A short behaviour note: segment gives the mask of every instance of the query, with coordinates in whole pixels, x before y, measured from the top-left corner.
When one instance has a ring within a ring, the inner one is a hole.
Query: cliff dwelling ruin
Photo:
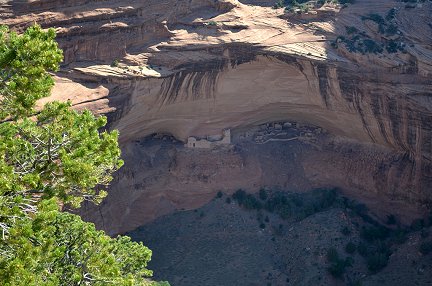
[[[222,135],[218,135],[208,136],[207,135],[205,139],[198,139],[195,137],[188,137],[187,142],[184,146],[190,148],[205,149],[209,149],[214,148],[218,146],[230,145],[231,143],[231,133],[230,129],[226,129],[222,131]]]

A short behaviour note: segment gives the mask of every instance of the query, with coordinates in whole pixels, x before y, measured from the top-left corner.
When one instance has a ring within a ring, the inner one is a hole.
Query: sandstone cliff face
[[[46,27],[56,27],[60,44],[65,52],[65,61],[52,97],[58,99],[71,99],[77,108],[87,108],[109,116],[111,127],[119,129],[126,160],[126,169],[120,172],[107,203],[101,207],[101,212],[116,217],[122,210],[114,206],[119,199],[127,209],[120,221],[106,226],[112,233],[128,230],[174,208],[197,206],[210,199],[221,185],[215,182],[198,185],[203,191],[189,190],[194,194],[187,195],[188,185],[177,186],[186,173],[169,183],[173,186],[151,184],[141,179],[152,173],[153,164],[143,165],[134,141],[155,133],[168,133],[183,141],[189,136],[216,135],[226,128],[240,129],[271,121],[295,121],[322,127],[332,134],[365,143],[370,150],[387,149],[393,159],[365,160],[372,167],[362,180],[355,179],[363,164],[353,162],[351,173],[345,173],[343,160],[339,159],[333,175],[329,174],[311,180],[309,187],[335,184],[366,196],[380,196],[384,200],[403,200],[415,206],[424,206],[431,203],[432,167],[432,27],[425,25],[432,20],[432,4],[428,2],[410,10],[397,1],[363,1],[343,9],[330,6],[323,7],[316,15],[285,15],[283,9],[275,10],[268,7],[269,1],[204,0],[178,1],[171,0],[115,1],[77,0],[73,1],[1,1],[1,22],[20,30],[36,21]],[[396,42],[404,48],[396,52],[365,53],[353,52],[338,36],[350,37],[347,28],[351,26],[356,27],[360,36],[384,44]],[[381,26],[366,17],[372,13],[385,15],[395,7],[393,19],[382,26],[396,25],[397,33],[391,36],[380,33]],[[325,171],[304,161],[305,177]],[[243,170],[246,182],[256,176],[252,163]],[[256,188],[267,183],[257,179],[253,184],[233,183],[232,189],[242,186]],[[315,154],[325,167],[329,165],[328,151]],[[136,186],[123,197],[118,189],[130,188],[132,183]],[[226,155],[220,155],[228,160],[238,160]],[[202,161],[208,155],[196,154]],[[376,151],[361,151],[364,156]],[[101,219],[90,216],[101,225]],[[346,175],[354,177],[355,184]],[[126,179],[128,184],[118,183]]]

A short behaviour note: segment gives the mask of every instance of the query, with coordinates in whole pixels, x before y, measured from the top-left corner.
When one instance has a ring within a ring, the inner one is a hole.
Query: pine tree
[[[21,35],[9,31],[7,27],[0,27],[0,196],[0,280],[3,285],[169,285],[149,280],[153,273],[146,268],[152,252],[141,243],[132,242],[129,237],[121,236],[112,239],[102,231],[98,231],[93,224],[82,221],[80,217],[64,210],[79,207],[84,200],[99,203],[107,195],[103,188],[108,185],[114,172],[122,166],[117,131],[101,131],[107,122],[105,117],[96,117],[88,111],[78,112],[71,109],[71,104],[55,102],[47,104],[37,112],[33,109],[37,100],[49,95],[54,82],[50,73],[57,70],[63,55],[55,40],[55,33],[53,29],[46,31],[35,25]]]

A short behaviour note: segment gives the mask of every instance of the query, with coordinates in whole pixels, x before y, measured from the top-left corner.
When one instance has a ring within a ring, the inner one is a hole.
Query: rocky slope
[[[108,200],[100,209],[101,217],[91,209],[89,217],[112,233],[127,231],[175,208],[197,207],[211,198],[229,174],[220,174],[219,180],[192,185],[183,184],[189,172],[177,176],[168,183],[152,184],[146,179],[165,165],[149,163],[142,153],[152,153],[136,146],[136,141],[155,133],[167,133],[184,142],[188,136],[218,135],[224,129],[247,129],[262,123],[277,121],[294,121],[322,127],[331,134],[354,140],[344,145],[346,149],[357,149],[359,160],[353,160],[347,152],[338,152],[334,144],[326,145],[313,159],[322,164],[319,168],[310,163],[299,163],[310,185],[337,185],[358,196],[378,198],[381,202],[404,201],[407,209],[413,208],[420,212],[431,203],[432,167],[432,26],[432,3],[427,2],[407,8],[405,3],[389,0],[378,1],[366,0],[343,8],[327,5],[315,12],[302,15],[287,14],[282,10],[268,7],[271,1],[201,0],[131,0],[4,1],[0,2],[1,23],[20,31],[35,21],[45,27],[55,27],[65,58],[52,98],[72,100],[76,108],[87,108],[109,116],[112,127],[120,130],[126,165],[119,173]],[[246,164],[237,152],[215,155],[210,152],[200,152],[172,161],[189,168],[189,160],[197,160],[198,167],[210,172],[215,166],[203,163],[209,160],[233,161],[232,166],[242,166],[238,173],[251,189],[267,184],[265,180],[252,180],[258,172],[246,170],[255,166]],[[104,215],[117,219],[108,224],[102,224]],[[229,186],[233,190],[245,184],[233,181]],[[332,173],[322,171],[329,165],[335,166]],[[345,170],[348,157],[350,161],[349,173]]]
[[[294,218],[302,213],[301,208],[308,209],[308,202],[304,199],[302,207],[291,211],[291,216],[282,219],[273,213],[263,210],[247,210],[238,206],[237,202],[223,195],[197,210],[179,212],[162,217],[129,233],[133,240],[145,242],[153,251],[154,258],[149,266],[154,270],[157,278],[169,280],[172,285],[185,286],[204,285],[208,286],[231,285],[273,285],[280,286],[297,285],[368,285],[372,286],[415,285],[430,285],[432,281],[432,254],[425,255],[420,252],[421,245],[431,241],[430,229],[410,231],[401,238],[391,238],[376,240],[372,242],[365,237],[364,227],[369,227],[362,218],[349,209],[334,206],[302,218]],[[333,248],[341,259],[352,260],[352,265],[343,270],[339,278],[332,277],[329,270],[328,252]],[[377,269],[369,270],[375,266],[370,257],[382,252],[389,261]],[[298,200],[308,194],[300,194]],[[376,249],[375,243],[381,247]],[[352,248],[347,250],[349,243]],[[177,228],[178,224],[184,227]]]

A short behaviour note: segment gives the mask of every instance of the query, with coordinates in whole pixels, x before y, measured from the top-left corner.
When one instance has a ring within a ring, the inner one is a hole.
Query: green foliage
[[[353,254],[356,250],[356,245],[352,242],[348,242],[346,246],[345,247],[345,251],[350,254]]]
[[[399,32],[397,24],[395,21],[396,11],[395,9],[390,9],[384,19],[381,15],[377,14],[370,14],[366,16],[361,17],[363,21],[368,20],[375,22],[378,26],[378,32],[382,34],[386,34],[387,36],[391,36],[395,35]]]
[[[377,14],[369,14],[365,16],[362,16],[361,19],[364,20],[370,20],[380,25],[386,24],[384,19],[381,15]]]
[[[397,25],[393,24],[389,24],[391,25],[388,25],[385,31],[386,35],[388,36],[392,36],[397,34],[399,30],[398,29]]]
[[[286,219],[295,214],[297,219],[303,219],[313,214],[327,209],[335,203],[337,198],[337,194],[336,190],[317,189],[308,193],[302,194],[287,194],[279,192],[274,194],[268,198],[263,207],[268,211],[277,213],[282,219]]]
[[[255,196],[251,194],[247,194],[245,191],[240,189],[233,194],[233,199],[237,201],[239,205],[245,208],[246,209],[251,209],[249,210],[255,209],[259,210],[263,207],[261,203]]]
[[[416,220],[412,220],[414,221],[412,222],[410,227],[412,231],[419,231],[424,228],[425,224],[425,223],[424,219],[414,219]]]
[[[272,7],[274,8],[272,9],[284,8],[285,6],[285,1],[283,0],[278,0]]]
[[[407,231],[403,229],[399,228],[392,232],[392,235],[391,240],[396,243],[399,244],[401,244],[407,241],[408,237],[407,236]]]
[[[386,15],[385,19],[388,21],[394,20],[396,15],[396,10],[397,12],[396,8],[393,8],[389,10]]]
[[[326,255],[328,261],[330,262],[334,262],[338,260],[339,260],[339,255],[337,249],[333,247],[332,247],[328,249]]]
[[[363,42],[364,49],[364,53],[373,53],[375,54],[384,52],[381,46],[373,40],[371,39],[364,39]]]
[[[259,198],[263,201],[267,200],[268,198],[268,194],[266,190],[262,189],[259,191]]]
[[[118,132],[98,132],[106,123],[106,117],[95,118],[89,111],[79,113],[70,109],[70,103],[48,103],[35,120],[25,118],[21,120],[4,123],[0,125],[0,155],[2,159],[0,164],[12,168],[14,175],[13,184],[7,184],[0,179],[0,185],[4,186],[2,191],[18,191],[22,194],[39,194],[46,198],[57,196],[65,203],[71,203],[78,207],[83,199],[98,202],[107,194],[102,191],[95,192],[95,185],[107,185],[112,179],[111,174],[121,166],[123,162],[119,159],[120,153],[117,142]]]
[[[377,41],[372,39],[370,36],[363,31],[359,31],[354,27],[346,27],[346,37],[342,36],[338,36],[335,41],[330,44],[334,48],[338,48],[342,43],[349,52],[359,52],[363,54],[371,53],[376,54],[386,51],[389,53],[406,52],[401,30],[399,31],[396,19],[396,9],[390,9],[384,19],[380,14],[370,14],[361,16],[361,20],[375,22],[378,28],[378,34],[384,34],[388,37],[392,37],[393,38],[376,37]]]
[[[341,233],[345,235],[346,236],[350,235],[351,233],[351,229],[348,227],[346,226],[341,229]]]
[[[116,58],[111,64],[110,66],[113,67],[119,67],[119,62]]]
[[[386,254],[377,252],[379,253],[374,253],[367,257],[367,264],[368,268],[372,273],[376,273],[378,272],[386,266],[387,266],[388,262],[388,257]]]
[[[215,21],[209,21],[207,24],[207,26],[217,26],[217,22]]]
[[[361,237],[370,242],[376,240],[383,240],[389,237],[390,232],[389,229],[383,226],[367,226],[362,228],[361,233]]]
[[[345,5],[349,4],[354,3],[354,0],[320,0],[316,1],[312,0],[278,0],[273,6],[274,9],[283,8],[285,7],[285,11],[290,12],[303,13],[307,12],[311,9],[316,9],[321,7],[325,4],[328,3],[336,5],[339,4]]]
[[[367,257],[369,253],[369,248],[367,244],[363,242],[360,242],[357,247],[357,250],[360,255],[364,257]]]
[[[300,220],[315,213],[328,209],[336,203],[337,199],[337,194],[336,190],[317,189],[307,193],[301,194],[289,194],[282,192],[269,193],[261,189],[257,196],[252,194],[248,194],[243,190],[239,189],[233,194],[232,198],[238,202],[238,204],[246,209],[253,210],[259,210],[264,209],[269,212],[278,214],[283,219],[287,219],[291,217],[295,219]]]
[[[55,34],[52,28],[45,33],[38,25],[30,28],[22,35],[11,33],[4,27],[0,27],[0,119],[9,119],[0,123],[0,280],[3,285],[169,285],[166,283],[158,284],[147,279],[153,274],[146,267],[152,252],[140,243],[133,242],[127,237],[111,238],[95,228],[93,224],[82,221],[80,217],[60,210],[70,206],[78,207],[84,199],[98,204],[106,194],[101,188],[111,181],[113,172],[122,166],[117,140],[118,132],[101,131],[107,122],[105,117],[94,117],[89,111],[77,112],[70,109],[70,103],[49,103],[35,116],[31,117],[36,100],[49,94],[53,81],[48,71],[56,70],[63,55],[54,40]]]
[[[353,262],[352,258],[348,257],[344,259],[339,258],[339,255],[336,249],[332,247],[332,248],[328,249],[327,254],[327,259],[331,264],[327,269],[332,276],[338,278],[342,277],[345,272],[347,267],[352,267]]]
[[[53,79],[48,72],[57,70],[59,62],[62,60],[62,51],[58,49],[58,46],[55,40],[55,33],[53,29],[50,29],[46,32],[42,30],[40,26],[35,25],[26,30],[23,35],[19,35],[14,32],[10,32],[6,26],[0,26],[0,95],[0,120],[9,117],[15,118],[20,115],[28,115],[32,113],[35,102],[40,98],[48,96],[54,83]]]
[[[421,249],[419,249],[422,254],[426,255],[432,252],[432,241],[427,241],[429,242],[425,242],[421,243],[420,248]]]
[[[360,243],[357,248],[359,254],[366,258],[366,262],[368,266],[368,268],[372,273],[376,273],[382,269],[387,265],[389,258],[392,252],[390,248],[390,242],[386,241],[386,240],[390,235],[394,235],[388,229],[382,226],[371,226],[362,228],[361,235],[369,244],[364,243]]]
[[[351,26],[347,26],[345,27],[346,29],[346,33],[349,34],[353,34],[358,32],[358,29],[355,27]]]
[[[247,209],[255,209],[259,210],[262,209],[262,206],[261,202],[256,199],[254,195],[250,194],[248,194],[245,198],[242,204],[243,207]]]
[[[396,222],[396,217],[392,214],[387,216],[387,220],[386,224],[391,225],[395,225],[397,221]]]
[[[246,196],[247,195],[245,191],[240,189],[236,191],[232,196],[232,198],[238,202],[240,204],[242,203]]]
[[[101,231],[97,231],[92,223],[83,222],[79,216],[59,211],[57,200],[42,200],[38,205],[38,211],[32,219],[20,220],[10,230],[10,236],[0,245],[2,253],[0,279],[6,285],[123,285],[150,285],[151,282],[143,278],[151,276],[152,272],[146,269],[147,263],[151,257],[151,251],[140,243],[132,242],[129,237],[119,237],[112,239]]]

